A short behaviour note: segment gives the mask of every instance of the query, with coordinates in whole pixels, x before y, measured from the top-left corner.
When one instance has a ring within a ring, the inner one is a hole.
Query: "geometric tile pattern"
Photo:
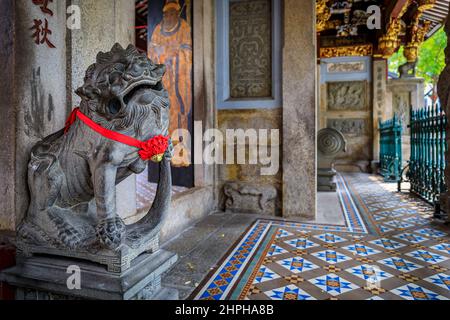
[[[193,299],[274,300],[450,300],[450,228],[432,221],[433,208],[411,195],[395,193],[395,185],[384,183],[379,177],[356,173],[338,177],[341,203],[347,222],[346,227],[342,227],[274,220],[257,220],[219,265],[202,283],[191,297]]]

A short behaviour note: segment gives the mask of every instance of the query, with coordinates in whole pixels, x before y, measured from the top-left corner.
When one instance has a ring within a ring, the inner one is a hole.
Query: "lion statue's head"
[[[125,49],[119,44],[115,44],[110,52],[101,52],[97,55],[96,62],[87,69],[83,86],[75,91],[83,99],[80,107],[81,111],[97,123],[108,129],[142,135],[144,129],[146,135],[154,136],[159,134],[168,135],[169,103],[167,91],[163,88],[162,81],[165,71],[164,65],[154,64],[145,54],[138,51],[134,46],[130,45]]]

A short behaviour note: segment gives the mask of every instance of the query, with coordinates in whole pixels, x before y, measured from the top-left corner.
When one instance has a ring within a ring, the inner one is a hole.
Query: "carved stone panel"
[[[364,72],[365,70],[365,63],[363,62],[358,61],[356,62],[348,62],[332,63],[328,63],[327,66],[327,72],[330,73],[345,73],[360,72]]]
[[[229,22],[230,26],[229,33],[229,46],[230,50],[229,54],[230,68],[230,94],[231,98],[263,98],[272,96],[272,15],[271,0],[231,0],[230,5]]]
[[[345,135],[363,135],[367,133],[367,124],[365,119],[328,119],[327,123],[327,127],[330,128],[334,129],[344,134]]]
[[[367,106],[367,87],[365,81],[345,81],[343,82],[329,82],[327,90],[327,99],[328,109],[332,111],[361,110],[365,110]]]
[[[409,134],[409,129],[408,127],[410,120],[411,94],[411,92],[406,91],[393,92],[393,112],[398,116],[402,123],[403,130],[403,134]]]

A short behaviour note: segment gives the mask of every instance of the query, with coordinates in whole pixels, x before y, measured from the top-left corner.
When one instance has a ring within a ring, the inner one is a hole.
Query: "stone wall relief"
[[[367,134],[367,121],[364,119],[327,119],[327,127],[338,131],[345,135],[363,135]]]
[[[393,110],[394,114],[396,114],[402,122],[403,128],[403,134],[409,134],[408,123],[409,125],[410,119],[411,94],[410,92],[394,92],[393,95]]]
[[[327,85],[327,105],[329,111],[363,111],[367,109],[367,81],[344,81],[342,82],[329,82]]]

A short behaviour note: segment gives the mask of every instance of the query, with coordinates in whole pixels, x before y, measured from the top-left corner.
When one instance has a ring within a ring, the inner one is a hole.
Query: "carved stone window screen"
[[[268,108],[277,108],[281,107],[281,0],[268,0],[271,5],[271,22],[270,33],[264,37],[264,32],[260,34],[260,41],[267,41],[267,36],[270,37],[271,47],[269,53],[262,48],[262,54],[261,59],[266,60],[269,56],[271,61],[261,61],[261,64],[253,70],[249,70],[248,75],[255,78],[253,82],[249,82],[245,72],[236,72],[232,74],[230,70],[234,67],[237,71],[241,66],[247,66],[250,60],[242,62],[237,59],[230,59],[230,53],[236,54],[236,47],[230,46],[230,39],[236,41],[235,35],[230,35],[230,6],[234,5],[240,7],[238,2],[246,3],[253,2],[253,0],[223,0],[216,2],[217,29],[216,72],[216,92],[217,104],[219,109],[245,109]],[[266,28],[267,17],[263,16],[257,19],[262,21],[262,27]],[[255,3],[261,10],[264,5],[264,1],[258,0],[254,0]],[[236,23],[236,19],[233,19],[232,23]],[[262,32],[260,29],[255,32]],[[256,24],[252,27],[256,28]],[[255,71],[259,68],[259,72]]]

